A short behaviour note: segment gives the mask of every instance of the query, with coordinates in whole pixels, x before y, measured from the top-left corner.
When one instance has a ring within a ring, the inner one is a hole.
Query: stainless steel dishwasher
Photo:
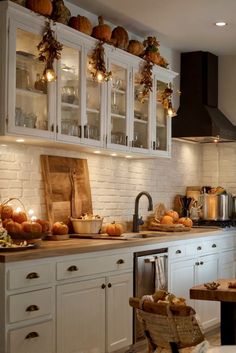
[[[160,249],[147,251],[137,252],[134,255],[134,296],[140,298],[144,295],[153,294],[156,289],[161,289],[168,290],[167,286],[168,280],[167,276],[168,272],[167,264],[168,262],[168,248],[162,248]],[[156,272],[156,260],[161,257],[163,258],[164,270],[166,286],[165,284],[163,288],[156,288],[156,282],[158,274]],[[133,339],[134,343],[135,343],[144,338],[142,333],[142,329],[136,315],[136,310],[134,310],[133,327]]]

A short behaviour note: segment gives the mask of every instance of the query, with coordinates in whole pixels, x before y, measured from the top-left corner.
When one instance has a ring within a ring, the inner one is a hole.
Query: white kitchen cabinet
[[[220,253],[219,273],[219,278],[230,278],[234,279],[235,277],[235,250],[227,250],[229,251],[224,251]]]
[[[187,246],[184,244],[174,247],[174,251],[170,251],[169,280],[169,291],[174,293],[175,295],[186,298],[188,303],[194,307],[200,318],[204,328],[208,328],[219,322],[219,305],[217,302],[197,301],[199,300],[194,301],[189,299],[189,291],[192,286],[213,281],[219,277],[219,257],[217,245],[217,240],[213,239],[198,242],[190,244]]]
[[[11,140],[22,137],[31,143],[59,142],[79,146],[90,151],[97,147],[105,153],[118,152],[122,155],[129,153],[146,156],[170,156],[170,149],[171,133],[170,129],[171,123],[158,98],[158,92],[164,89],[167,83],[171,82],[177,74],[170,70],[154,65],[153,72],[153,85],[154,91],[141,103],[137,98],[141,87],[137,81],[140,76],[140,67],[145,63],[142,59],[109,45],[105,45],[105,59],[108,70],[112,71],[112,80],[105,83],[98,83],[93,81],[89,70],[91,54],[97,43],[95,39],[60,23],[53,26],[57,39],[63,44],[63,48],[60,61],[53,63],[57,74],[57,81],[52,83],[43,83],[41,79],[45,64],[38,60],[38,53],[37,46],[42,38],[42,34],[45,28],[45,18],[36,14],[21,6],[9,1],[0,1],[1,53],[0,77],[3,94],[1,98],[0,116],[2,124],[0,130],[1,135]]]

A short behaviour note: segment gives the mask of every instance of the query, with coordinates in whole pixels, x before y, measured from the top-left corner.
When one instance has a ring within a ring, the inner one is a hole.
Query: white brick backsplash
[[[215,186],[219,183],[231,191],[236,193],[236,149],[235,144],[205,144],[201,145],[174,141],[172,149],[172,157],[167,159],[163,158],[128,160],[124,158],[116,158],[60,149],[38,147],[14,144],[10,144],[5,148],[0,148],[0,195],[2,200],[11,197],[21,197],[27,209],[33,208],[39,217],[46,217],[44,190],[40,162],[40,155],[45,154],[87,159],[88,163],[94,214],[99,214],[105,218],[105,223],[115,220],[132,222],[132,216],[134,212],[134,204],[135,198],[140,191],[148,191],[153,199],[153,203],[162,202],[169,208],[173,207],[173,201],[176,194],[184,194],[188,185],[210,185]],[[147,210],[148,202],[144,195],[140,200],[139,214],[145,219],[149,214]]]

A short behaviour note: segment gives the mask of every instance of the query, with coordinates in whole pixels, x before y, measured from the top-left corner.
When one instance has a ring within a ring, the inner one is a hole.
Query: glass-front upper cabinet
[[[58,116],[58,132],[61,139],[66,140],[77,141],[80,136],[81,138],[81,125],[80,82],[80,62],[81,52],[80,48],[75,48],[69,45],[64,40],[63,45],[63,49],[61,54],[61,58],[59,66],[58,79],[58,100],[60,103],[60,108]]]
[[[111,59],[109,63],[109,69],[112,73],[112,78],[108,84],[108,112],[107,141],[107,145],[111,145],[117,149],[127,149],[128,143],[129,128],[128,124],[129,106],[129,87],[130,89],[129,80],[129,74],[128,65],[120,63]]]
[[[42,79],[44,68],[44,63],[38,60],[38,51],[37,46],[42,38],[43,26],[35,24],[31,26],[30,24],[26,25],[11,18],[10,24],[9,41],[9,60],[12,64],[8,74],[9,89],[8,96],[9,117],[8,122],[8,132],[20,133],[35,136],[44,136],[48,137],[53,136],[52,114],[53,107],[49,98],[55,87],[53,83],[48,84]]]
[[[91,50],[88,49],[86,55],[85,64],[86,66],[85,89],[83,93],[83,96],[85,100],[85,107],[83,135],[84,139],[91,145],[99,146],[103,144],[103,134],[104,118],[102,120],[102,116],[104,117],[104,107],[105,103],[104,100],[104,88],[105,83],[100,83],[93,79],[91,72]]]
[[[143,153],[147,153],[150,147],[149,134],[150,136],[150,117],[151,101],[151,97],[150,93],[144,96],[143,93],[144,86],[140,84],[141,78],[141,74],[140,69],[134,69],[133,74],[133,110],[132,114],[133,118],[132,131],[131,130],[132,141],[131,145],[133,149],[138,151],[142,150]]]

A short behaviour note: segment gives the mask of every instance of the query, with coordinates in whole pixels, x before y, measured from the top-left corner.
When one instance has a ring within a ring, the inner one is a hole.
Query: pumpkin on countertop
[[[118,223],[114,222],[109,224],[106,226],[106,233],[111,236],[120,236],[123,232],[123,228],[122,224],[120,224]]]
[[[111,41],[114,46],[124,50],[128,49],[127,48],[129,43],[129,39],[127,31],[122,27],[120,26],[117,27],[112,30]]]
[[[104,24],[104,21],[102,16],[99,16],[98,19],[99,24],[93,28],[92,35],[93,37],[97,39],[105,42],[109,42],[111,39],[112,31],[110,26],[106,24]]]
[[[26,7],[31,10],[42,15],[46,16],[50,16],[52,13],[53,8],[51,0],[27,0],[26,3]]]
[[[127,51],[132,54],[138,56],[139,56],[143,53],[144,49],[144,47],[142,43],[140,41],[136,40],[130,40],[128,46]]]
[[[69,26],[79,31],[88,35],[91,35],[93,30],[93,29],[92,25],[90,21],[87,17],[78,15],[79,16],[72,16],[69,21]]]

